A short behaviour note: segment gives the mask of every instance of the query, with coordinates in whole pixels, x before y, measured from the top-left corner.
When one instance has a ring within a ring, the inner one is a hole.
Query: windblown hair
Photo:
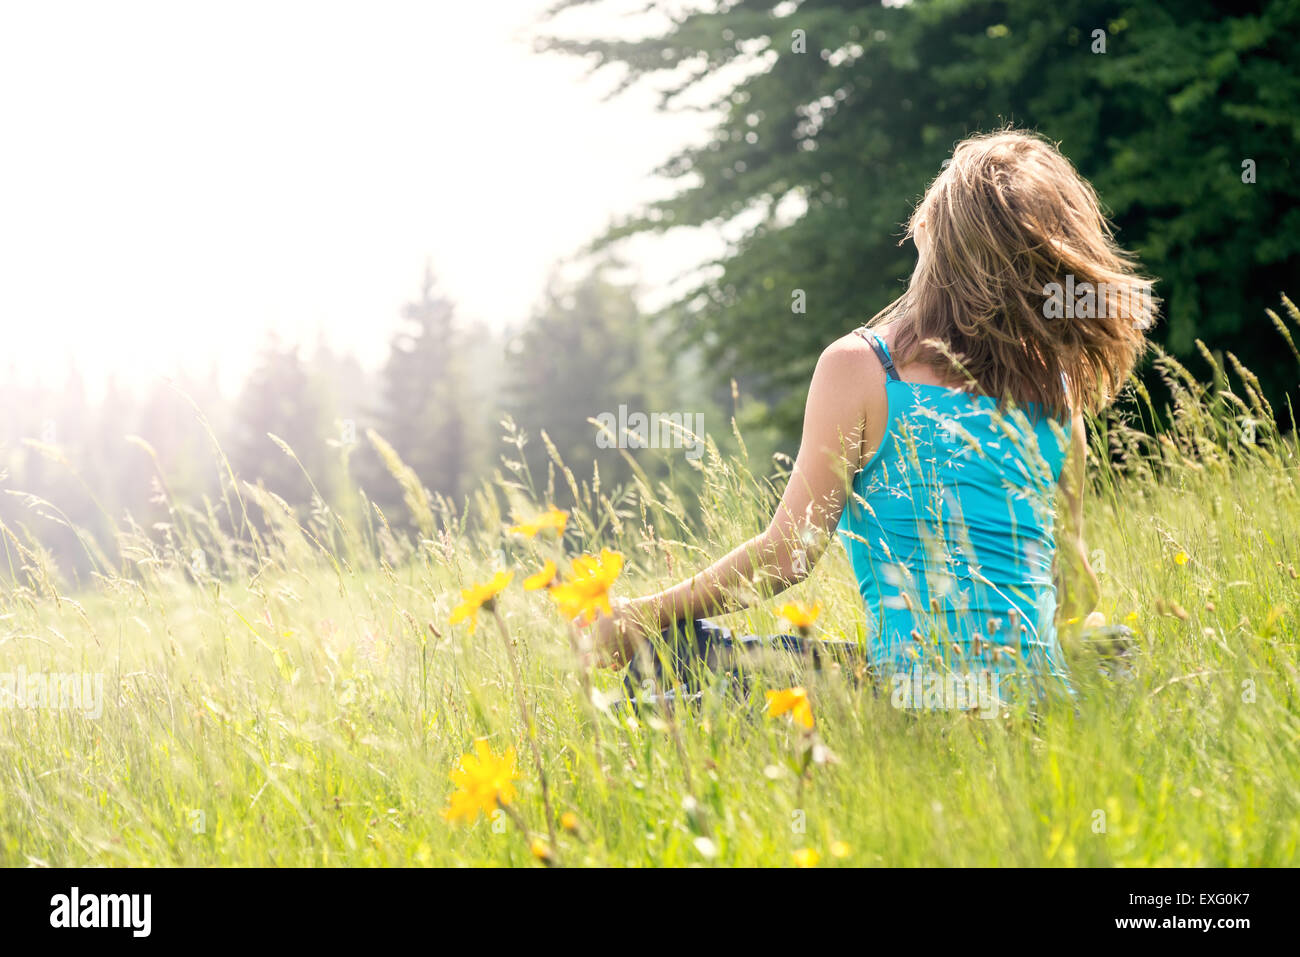
[[[1073,409],[1097,412],[1116,397],[1147,345],[1144,333],[1154,321],[1157,302],[1151,291],[1154,280],[1139,275],[1133,256],[1120,248],[1092,187],[1054,145],[1034,133],[1008,130],[963,139],[913,212],[905,240],[923,219],[930,242],[927,252],[921,255],[905,294],[873,318],[868,325],[892,324],[895,362],[920,361],[950,379],[957,364],[968,383],[998,400],[1034,401],[1054,416],[1067,417]]]

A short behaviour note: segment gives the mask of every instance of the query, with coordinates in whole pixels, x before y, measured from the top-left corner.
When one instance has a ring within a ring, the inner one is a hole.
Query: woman
[[[927,191],[907,225],[919,257],[906,292],[863,327],[835,341],[822,353],[809,386],[800,450],[789,483],[767,529],[672,588],[622,604],[595,624],[595,645],[612,662],[624,661],[651,634],[739,608],[757,580],[777,593],[805,578],[836,528],[846,546],[869,615],[867,654],[877,675],[896,675],[925,667],[990,669],[999,674],[1066,677],[1054,619],[1087,613],[1099,593],[1081,536],[1086,414],[1099,410],[1118,393],[1143,349],[1154,311],[1150,280],[1138,276],[1131,257],[1118,247],[1093,190],[1053,145],[1033,134],[1005,131],[966,139]],[[1055,515],[1063,519],[1058,552]]]

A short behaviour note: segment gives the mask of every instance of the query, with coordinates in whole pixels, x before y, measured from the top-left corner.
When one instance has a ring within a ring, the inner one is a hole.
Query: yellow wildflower
[[[459,767],[451,773],[451,779],[458,789],[450,795],[448,806],[440,813],[448,821],[473,821],[480,813],[490,814],[499,807],[509,804],[515,796],[514,782],[517,778],[515,750],[509,747],[500,758],[493,754],[485,738],[475,741],[475,754],[463,754]]]
[[[793,851],[793,858],[796,867],[803,868],[809,868],[816,867],[820,859],[820,853],[812,848],[805,848]]]
[[[554,561],[548,559],[540,571],[524,580],[523,586],[526,591],[538,590],[548,588],[555,582],[557,571]]]
[[[820,615],[822,608],[821,603],[815,603],[810,606],[800,602],[790,602],[780,608],[778,614],[801,633],[807,633]]]
[[[565,618],[580,618],[584,624],[594,621],[599,610],[608,615],[613,613],[609,598],[609,589],[622,570],[624,559],[620,553],[602,549],[600,556],[582,555],[573,560],[571,578],[553,586],[550,592]]]
[[[513,572],[499,571],[489,582],[473,585],[468,589],[462,590],[462,603],[453,610],[449,623],[454,625],[466,620],[470,620],[470,633],[473,634],[477,625],[477,614],[481,607],[491,608],[495,599],[507,586],[513,577]]]
[[[510,533],[517,534],[532,538],[544,530],[554,530],[558,535],[562,535],[567,524],[568,512],[557,509],[552,505],[544,512],[532,520],[509,528]]]
[[[766,692],[768,716],[775,717],[789,713],[793,721],[807,729],[811,729],[815,725],[811,705],[804,687],[793,687],[785,690]]]

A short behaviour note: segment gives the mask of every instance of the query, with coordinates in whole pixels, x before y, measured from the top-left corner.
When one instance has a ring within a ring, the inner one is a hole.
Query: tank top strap
[[[863,338],[873,350],[880,361],[889,379],[899,381],[899,376],[891,356],[882,336],[875,332],[864,327],[860,327],[854,331]]]

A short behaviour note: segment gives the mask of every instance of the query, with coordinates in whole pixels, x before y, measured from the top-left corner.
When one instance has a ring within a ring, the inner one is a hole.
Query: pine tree
[[[403,307],[399,328],[391,339],[389,356],[382,373],[382,403],[376,414],[377,430],[429,490],[456,500],[461,491],[467,474],[466,401],[459,353],[460,341],[454,318],[454,304],[436,292],[433,271],[426,263],[419,298]],[[390,504],[400,501],[395,482],[388,478],[379,488],[369,490],[373,499]]]
[[[621,88],[664,73],[663,108],[706,102],[721,118],[709,141],[683,149],[659,168],[680,189],[607,234],[606,243],[636,233],[730,223],[738,236],[713,269],[683,295],[674,312],[681,328],[707,349],[711,367],[723,375],[755,376],[786,393],[778,418],[793,435],[802,411],[802,394],[821,349],[897,297],[915,259],[912,250],[898,248],[901,226],[958,139],[1010,123],[1054,138],[1112,210],[1122,244],[1136,251],[1167,304],[1155,336],[1182,359],[1195,357],[1197,336],[1232,351],[1258,372],[1272,394],[1295,385],[1289,355],[1260,324],[1300,272],[1299,73],[1292,67],[1300,30],[1300,2],[1289,0],[1164,4],[1143,0],[1118,6],[1105,0],[922,0],[886,4],[856,0],[739,0],[726,4],[687,4],[662,33],[633,39],[552,40],[548,46],[621,71]],[[556,11],[590,1],[562,0]]]
[[[572,284],[553,276],[540,306],[508,344],[505,409],[530,440],[524,453],[539,493],[545,490],[550,460],[540,436],[543,429],[565,463],[579,476],[590,476],[593,461],[599,466],[602,486],[608,488],[630,477],[630,469],[621,452],[597,442],[597,427],[590,422],[605,413],[616,417],[621,405],[631,412],[690,414],[692,424],[700,413],[709,432],[726,432],[721,417],[704,401],[701,391],[680,381],[656,325],[641,314],[636,302],[636,289],[611,277],[617,264],[602,263]],[[681,459],[681,450],[632,452],[650,476],[663,476],[673,459]],[[562,481],[553,493],[564,502],[572,496]]]
[[[272,334],[263,349],[236,402],[234,438],[231,459],[238,475],[249,482],[263,481],[268,489],[295,506],[309,504],[313,495],[304,469],[328,502],[333,490],[330,478],[333,457],[327,443],[333,432],[322,395],[312,382],[296,346],[285,346]],[[276,445],[271,434],[286,442],[297,457],[297,462]]]

